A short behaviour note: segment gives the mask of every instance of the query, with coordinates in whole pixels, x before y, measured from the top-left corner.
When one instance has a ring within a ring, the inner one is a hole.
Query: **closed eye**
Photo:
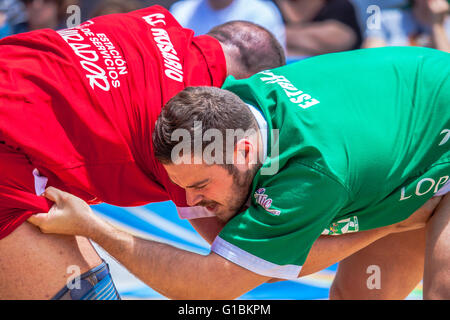
[[[205,179],[201,181],[200,181],[188,186],[186,186],[186,189],[191,189],[189,188],[197,189],[201,189],[208,185],[209,181],[209,179]]]

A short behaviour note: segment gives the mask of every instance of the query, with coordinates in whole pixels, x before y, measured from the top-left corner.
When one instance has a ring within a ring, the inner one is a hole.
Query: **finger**
[[[47,213],[37,213],[39,214],[35,214],[28,218],[27,221],[31,223],[36,226],[40,227],[44,222],[46,219],[48,215]]]
[[[47,188],[46,189],[42,195],[46,197],[48,199],[56,203],[61,203],[63,196],[67,193],[57,188],[51,186]]]

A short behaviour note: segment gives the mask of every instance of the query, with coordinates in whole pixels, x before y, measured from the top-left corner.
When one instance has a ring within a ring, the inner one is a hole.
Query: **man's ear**
[[[235,146],[234,152],[233,163],[238,169],[246,170],[251,167],[251,164],[256,163],[256,159],[257,155],[256,151],[256,147],[251,140],[252,139],[245,138],[238,140]]]

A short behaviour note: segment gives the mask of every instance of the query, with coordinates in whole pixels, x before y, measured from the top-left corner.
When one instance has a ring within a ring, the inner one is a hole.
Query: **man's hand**
[[[449,3],[445,0],[419,0],[415,2],[414,9],[414,13],[417,19],[422,23],[430,26],[434,24],[443,24],[445,19],[449,12]]]
[[[442,197],[434,197],[429,200],[420,208],[407,219],[387,227],[391,228],[391,233],[395,233],[402,232],[424,228],[434,212]]]
[[[98,218],[94,215],[88,204],[81,199],[70,194],[53,187],[48,187],[42,195],[55,203],[49,211],[48,213],[40,213],[32,216],[27,220],[41,229],[40,230],[44,233],[52,233],[70,235],[79,235],[89,237],[89,232],[93,227],[97,221]]]

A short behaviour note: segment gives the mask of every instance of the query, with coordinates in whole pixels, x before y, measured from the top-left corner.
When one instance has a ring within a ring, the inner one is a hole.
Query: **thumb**
[[[46,220],[48,216],[48,213],[37,213],[39,214],[35,214],[28,218],[27,221],[38,227],[40,227]]]

